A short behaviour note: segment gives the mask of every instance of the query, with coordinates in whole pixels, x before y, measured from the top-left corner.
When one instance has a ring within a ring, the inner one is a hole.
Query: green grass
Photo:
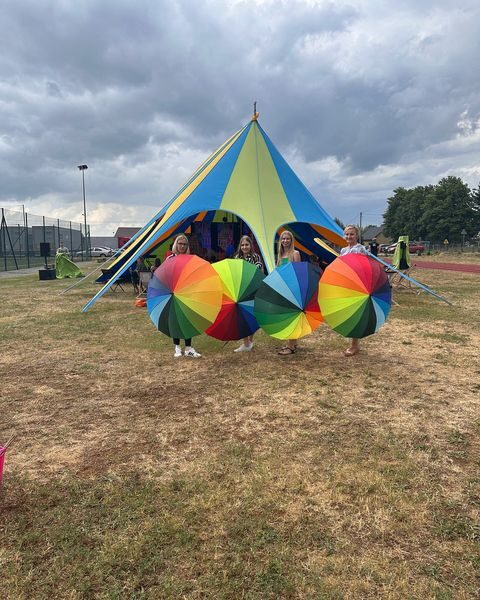
[[[454,300],[453,308],[422,295],[399,292],[386,325],[376,335],[362,341],[362,353],[347,361],[341,354],[347,342],[324,327],[299,343],[299,351],[287,360],[275,354],[279,343],[258,332],[254,352],[244,356],[233,355],[234,342],[227,345],[202,335],[194,341],[205,357],[199,361],[172,360],[172,342],[153,329],[145,310],[133,307],[133,294],[110,294],[85,315],[80,309],[98,288],[89,284],[62,295],[69,281],[39,282],[36,276],[0,280],[0,381],[0,442],[15,431],[18,437],[8,451],[3,485],[0,491],[0,598],[19,600],[50,598],[249,599],[468,599],[477,597],[480,585],[479,503],[480,499],[479,310],[480,276],[427,272],[428,284]]]

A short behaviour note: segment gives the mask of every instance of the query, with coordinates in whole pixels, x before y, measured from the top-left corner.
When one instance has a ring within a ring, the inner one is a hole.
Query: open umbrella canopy
[[[298,339],[314,331],[323,320],[318,303],[318,295],[319,273],[307,262],[296,262],[280,266],[267,276],[259,288],[255,298],[254,307],[254,313],[260,326],[271,336],[280,339]]]
[[[346,337],[363,338],[376,332],[385,321],[391,306],[391,288],[386,274],[381,264],[364,255],[356,254],[349,254],[337,258],[326,268],[319,285],[319,304],[326,323],[337,332]]]
[[[222,300],[222,286],[217,273],[210,263],[194,255],[178,255],[166,260],[155,272],[149,284],[147,292],[147,307],[151,320],[160,331],[170,337],[188,339],[203,332],[213,323],[219,312]]]
[[[258,267],[244,260],[238,259],[225,259],[212,265],[220,277],[223,289],[222,307],[215,321],[204,333],[223,341],[238,340],[253,334],[259,327],[254,315],[254,297],[265,276]]]

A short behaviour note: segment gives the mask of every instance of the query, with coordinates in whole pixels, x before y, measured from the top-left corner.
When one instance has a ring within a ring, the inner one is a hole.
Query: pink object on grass
[[[0,483],[1,485],[3,474],[4,461],[6,449],[2,446],[0,446]]]

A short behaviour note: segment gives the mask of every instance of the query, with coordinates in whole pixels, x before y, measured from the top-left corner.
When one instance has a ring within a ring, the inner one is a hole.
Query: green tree
[[[435,185],[426,196],[423,214],[420,220],[420,225],[425,232],[426,239],[437,242],[447,239],[451,242],[461,242],[461,230],[466,229],[468,237],[475,233],[475,218],[471,190],[460,178],[453,176],[448,176]]]
[[[474,188],[471,193],[471,206],[473,213],[473,219],[474,235],[480,234],[480,183],[478,188]]]
[[[406,195],[407,191],[405,188],[401,187],[394,190],[394,195],[387,200],[387,209],[383,216],[384,218],[384,233],[394,239],[398,238],[399,232],[402,228],[402,202]]]
[[[400,235],[407,235],[412,239],[425,239],[425,229],[422,223],[422,218],[425,206],[426,198],[433,188],[430,186],[418,186],[412,189],[398,188],[394,191],[394,196],[388,199],[388,205],[387,210],[384,214],[385,233],[396,240]]]

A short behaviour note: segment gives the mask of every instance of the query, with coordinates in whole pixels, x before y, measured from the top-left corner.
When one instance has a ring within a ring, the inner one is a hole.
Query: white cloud
[[[202,5],[181,0],[103,1],[37,3],[32,0],[20,0],[4,8],[0,28],[4,49],[0,58],[0,205],[26,205],[31,212],[81,221],[82,203],[78,163],[90,165],[86,174],[88,214],[95,235],[115,230],[115,220],[136,225],[146,221],[170,198],[208,154],[250,117],[253,101],[257,99],[263,128],[326,209],[345,220],[362,210],[380,216],[394,188],[434,183],[447,174],[456,174],[475,187],[480,179],[477,165],[480,110],[477,27],[480,7],[470,0],[455,8],[450,1],[406,2],[393,6],[380,0],[332,1],[210,0]]]

